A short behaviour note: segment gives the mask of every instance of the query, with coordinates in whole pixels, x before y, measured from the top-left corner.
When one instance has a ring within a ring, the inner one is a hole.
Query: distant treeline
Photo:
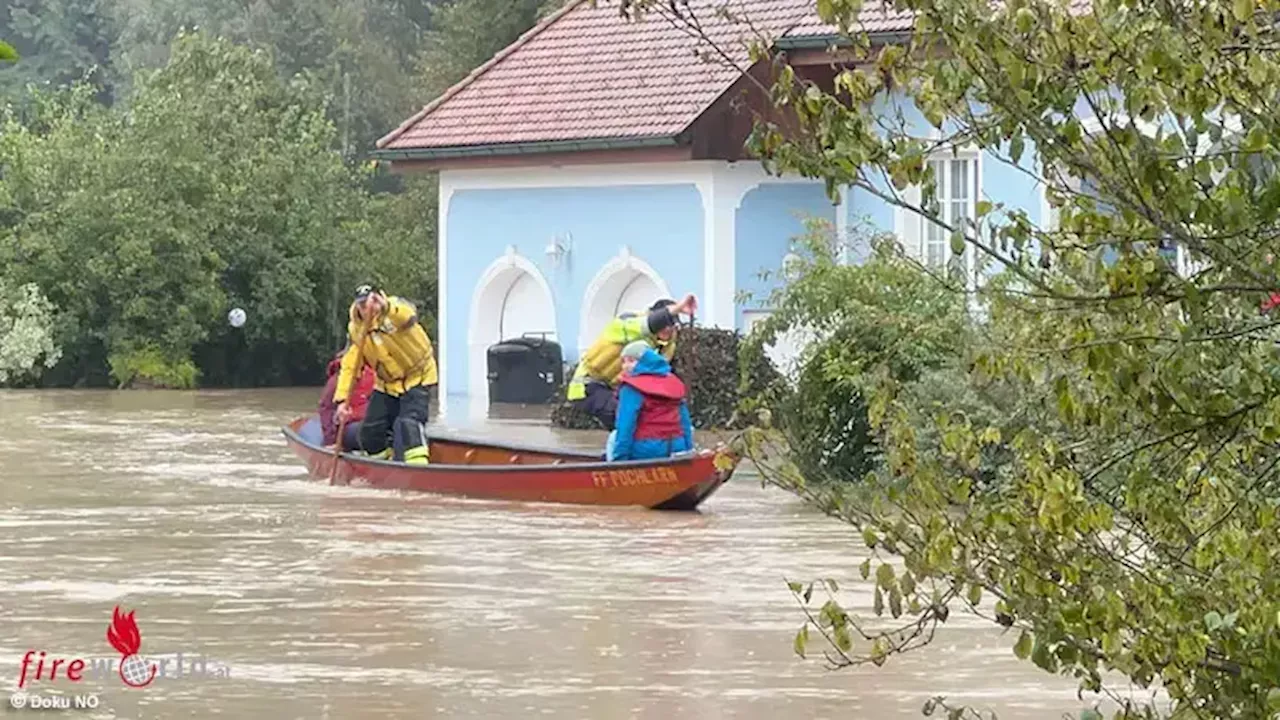
[[[534,24],[554,3],[512,0],[301,0],[279,3],[209,3],[201,0],[13,0],[0,9],[0,37],[15,47],[21,58],[0,68],[0,343],[0,383],[56,385],[265,385],[321,382],[324,363],[343,343],[345,307],[356,283],[372,279],[416,301],[428,322],[435,312],[435,178],[427,175],[402,181],[366,159],[375,139]],[[247,311],[247,324],[234,329],[225,317],[235,306]]]

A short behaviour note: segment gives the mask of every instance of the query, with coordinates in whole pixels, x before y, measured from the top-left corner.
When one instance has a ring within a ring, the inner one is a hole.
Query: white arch
[[[501,324],[508,293],[524,276],[530,276],[541,290],[549,307],[547,326],[552,335],[550,339],[557,339],[558,329],[556,324],[555,301],[550,285],[534,263],[517,253],[515,246],[510,245],[503,256],[489,265],[476,283],[471,300],[468,328],[468,340],[469,394],[472,401],[488,400],[487,351],[492,344],[500,341]]]
[[[595,275],[585,290],[579,325],[579,353],[584,352],[595,339],[596,334],[618,313],[617,303],[633,281],[640,276],[648,278],[659,290],[663,297],[672,297],[665,281],[650,265],[631,253],[629,247],[623,246],[618,255],[608,261]],[[623,308],[623,310],[639,310],[643,308]]]

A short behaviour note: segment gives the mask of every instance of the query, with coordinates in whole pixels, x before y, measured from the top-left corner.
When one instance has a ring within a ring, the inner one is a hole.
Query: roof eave
[[[381,149],[373,151],[372,156],[382,160],[430,160],[495,156],[523,155],[545,153],[672,147],[680,144],[678,136],[644,136],[636,137],[601,138],[574,140],[557,140],[486,144],[480,145],[427,148]]]
[[[775,48],[779,50],[822,49],[830,47],[846,47],[852,44],[849,37],[838,33],[821,35],[811,35],[779,38],[774,41]],[[912,35],[912,31],[884,31],[880,32],[872,32],[868,34],[873,44],[880,45],[908,41]]]

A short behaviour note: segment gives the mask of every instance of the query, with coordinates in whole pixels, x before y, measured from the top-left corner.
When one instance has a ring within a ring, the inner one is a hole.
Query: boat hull
[[[605,463],[602,455],[493,443],[428,434],[432,463],[426,466],[413,466],[346,453],[336,458],[332,447],[323,447],[304,437],[301,431],[310,418],[302,416],[282,429],[287,443],[304,463],[312,477],[329,480],[337,462],[334,482],[338,484],[512,501],[643,507],[666,510],[694,510],[731,477],[740,459],[725,450],[707,450],[659,460]]]

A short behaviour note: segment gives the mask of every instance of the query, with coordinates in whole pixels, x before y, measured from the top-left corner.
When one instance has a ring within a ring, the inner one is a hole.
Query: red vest
[[[635,440],[670,439],[683,436],[680,409],[686,393],[685,386],[679,378],[672,374],[664,376],[652,375],[629,375],[625,374],[620,377],[620,383],[628,385],[642,393],[643,398],[634,436]]]

